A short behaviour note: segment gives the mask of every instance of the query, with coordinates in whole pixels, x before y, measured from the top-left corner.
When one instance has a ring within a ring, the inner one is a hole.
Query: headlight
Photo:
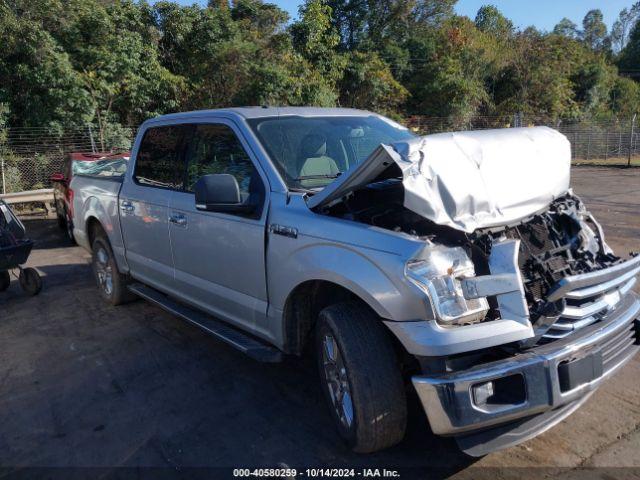
[[[484,319],[489,308],[486,298],[466,299],[463,295],[460,279],[476,276],[473,263],[461,247],[452,247],[435,246],[429,249],[425,257],[418,260],[410,260],[406,265],[406,276],[423,291],[427,294],[439,322],[445,324],[461,324],[478,322]]]

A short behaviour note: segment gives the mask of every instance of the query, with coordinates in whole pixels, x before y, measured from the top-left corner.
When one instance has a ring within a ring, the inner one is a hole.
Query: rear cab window
[[[113,156],[89,161],[84,161],[74,160],[72,163],[72,172],[74,176],[79,175],[105,178],[103,177],[122,178],[126,171],[129,158],[128,156],[117,156]]]
[[[179,190],[183,189],[183,152],[187,141],[190,136],[192,126],[187,124],[155,127],[147,128],[138,150],[133,176],[135,183],[144,186]]]

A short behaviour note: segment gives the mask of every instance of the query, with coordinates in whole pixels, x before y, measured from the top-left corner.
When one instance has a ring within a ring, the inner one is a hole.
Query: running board
[[[173,300],[166,295],[152,288],[139,283],[135,283],[127,286],[131,292],[202,329],[208,333],[237,349],[254,359],[263,362],[273,363],[282,361],[283,355],[281,351],[255,338],[248,335],[233,327],[213,318],[209,315],[177,302]]]

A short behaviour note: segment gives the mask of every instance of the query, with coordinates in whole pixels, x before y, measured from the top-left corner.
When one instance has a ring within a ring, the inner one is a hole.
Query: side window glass
[[[205,124],[196,126],[187,154],[188,158],[186,181],[186,191],[193,192],[197,180],[206,174],[230,174],[234,176],[238,183],[243,202],[247,202],[258,205],[262,202],[264,186],[256,169],[241,143],[231,128],[221,124]]]
[[[148,129],[143,138],[137,155],[134,173],[134,179],[138,184],[165,188],[178,189],[182,188],[181,161],[181,156],[186,136],[190,128],[188,125],[177,125],[173,126],[157,127]]]

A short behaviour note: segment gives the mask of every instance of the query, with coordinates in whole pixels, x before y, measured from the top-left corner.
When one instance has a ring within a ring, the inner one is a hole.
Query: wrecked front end
[[[466,249],[476,268],[475,276],[456,280],[464,300],[486,298],[488,306],[487,314],[479,324],[490,330],[493,322],[508,318],[529,327],[526,338],[491,348],[480,355],[461,354],[440,359],[440,366],[433,358],[423,359],[428,372],[413,377],[413,383],[422,401],[434,432],[443,435],[455,435],[460,447],[471,455],[480,455],[519,443],[540,433],[563,419],[582,404],[602,381],[627,362],[638,350],[640,303],[633,290],[640,267],[640,255],[623,260],[614,255],[606,245],[599,226],[575,196],[570,194],[553,202],[548,211],[515,225],[499,229],[477,231],[466,237]]]
[[[607,246],[602,229],[577,196],[569,188],[569,156],[567,139],[549,129],[522,129],[515,132],[475,132],[437,136],[377,151],[367,164],[316,199],[314,207],[325,214],[376,226],[422,239],[425,246],[406,262],[405,279],[422,292],[434,318],[412,322],[385,322],[407,349],[418,360],[421,372],[411,378],[435,434],[455,436],[462,450],[476,456],[520,443],[553,426],[579,407],[602,382],[640,350],[640,300],[633,290],[640,267],[640,255],[622,260]]]

